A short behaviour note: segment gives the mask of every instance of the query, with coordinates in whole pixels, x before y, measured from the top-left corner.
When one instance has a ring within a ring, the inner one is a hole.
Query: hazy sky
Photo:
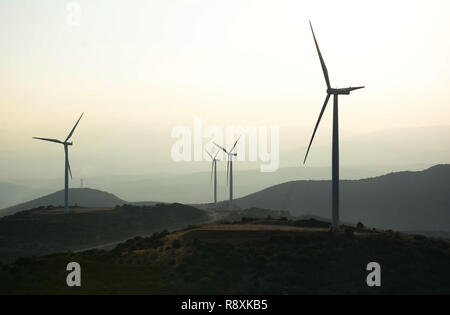
[[[160,0],[89,0],[75,1],[53,0],[1,0],[0,6],[0,179],[29,176],[62,176],[63,150],[55,144],[31,140],[32,135],[64,139],[82,111],[86,113],[74,136],[70,156],[74,175],[94,175],[170,171],[170,148],[175,140],[170,137],[172,128],[181,125],[192,126],[194,118],[201,118],[205,125],[212,124],[225,127],[231,125],[280,126],[281,151],[299,149],[306,146],[325,97],[325,85],[308,22],[311,18],[334,87],[364,85],[368,88],[340,98],[341,134],[343,138],[391,128],[409,128],[450,124],[450,19],[450,4],[449,0],[405,1],[368,1]],[[317,145],[330,143],[331,107],[327,111],[317,136]],[[77,1],[81,7],[80,27],[68,26],[66,4]]]

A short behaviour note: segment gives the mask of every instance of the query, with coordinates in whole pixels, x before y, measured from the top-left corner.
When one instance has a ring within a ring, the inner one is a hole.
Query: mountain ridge
[[[395,172],[375,177],[357,180],[342,180],[340,185],[341,193],[341,220],[352,222],[361,221],[367,225],[379,228],[401,230],[437,230],[450,231],[450,164],[440,164],[418,172]],[[280,210],[288,210],[294,215],[308,214],[329,217],[331,213],[331,180],[292,181],[273,186],[252,194],[234,200],[235,205],[241,208],[255,207]]]
[[[95,207],[99,206],[104,207],[111,207],[128,203],[124,200],[111,193],[91,188],[71,188],[69,191],[69,206],[74,206],[74,205],[90,207]],[[60,190],[55,192],[38,198],[3,209],[0,209],[0,217],[14,214],[21,211],[28,210],[44,206],[59,206],[64,204],[64,190]]]

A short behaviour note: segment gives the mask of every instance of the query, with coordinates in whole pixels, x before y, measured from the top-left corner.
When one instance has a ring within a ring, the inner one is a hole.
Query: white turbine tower
[[[226,153],[228,157],[227,166],[227,186],[229,182],[229,207],[231,210],[233,198],[233,186],[232,165],[232,158],[233,156],[237,156],[237,153],[232,153],[235,148],[241,136],[239,136],[239,137],[234,144],[230,151],[228,151],[224,148],[214,142],[212,142]]]
[[[64,213],[68,213],[68,176],[70,172],[70,176],[72,179],[72,175],[71,171],[68,156],[68,147],[69,145],[73,145],[73,142],[68,142],[68,141],[71,137],[84,113],[82,113],[75,125],[67,137],[64,141],[59,141],[61,140],[47,138],[33,137],[32,138],[36,139],[41,140],[63,144],[64,148],[65,156],[65,196]]]
[[[209,156],[211,157],[212,161],[211,175],[210,184],[212,181],[214,175],[214,204],[217,204],[217,165],[217,161],[219,161],[216,157],[220,151],[217,152],[214,157],[207,151],[206,151]]]

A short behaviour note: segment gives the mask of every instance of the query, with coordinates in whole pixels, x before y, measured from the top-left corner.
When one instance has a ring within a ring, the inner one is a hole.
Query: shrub
[[[344,234],[347,236],[352,237],[354,236],[354,232],[353,229],[352,229],[348,227],[347,226],[344,230]]]
[[[358,222],[356,226],[358,230],[359,229],[363,229],[364,227],[363,223],[362,222]]]

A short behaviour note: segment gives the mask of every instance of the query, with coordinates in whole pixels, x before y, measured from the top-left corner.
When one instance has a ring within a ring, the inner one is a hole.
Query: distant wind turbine
[[[61,140],[47,138],[33,137],[32,138],[36,139],[41,140],[63,144],[64,148],[65,156],[65,196],[64,213],[68,213],[68,176],[69,172],[72,179],[72,175],[68,157],[68,146],[73,144],[73,142],[68,142],[68,141],[71,137],[84,113],[82,113],[75,125],[67,137],[64,141],[59,141]]]
[[[235,148],[240,138],[240,135],[239,137],[234,144],[230,151],[227,151],[226,149],[214,142],[212,142],[226,153],[228,157],[227,166],[227,186],[229,182],[229,207],[231,210],[233,198],[233,186],[232,165],[232,160],[233,156],[237,156],[237,153],[232,153]]]
[[[323,106],[320,113],[311,138],[304,160],[304,165],[305,163],[317,129],[330,97],[332,94],[334,99],[333,114],[333,124],[332,147],[332,230],[337,230],[339,226],[339,138],[338,131],[339,133],[338,124],[338,95],[349,95],[351,91],[363,88],[365,86],[343,88],[339,89],[331,88],[330,81],[327,69],[318,45],[311,22],[309,22],[319,58],[327,86],[327,95]]]
[[[207,151],[206,151],[209,156],[211,157],[212,161],[211,175],[210,184],[212,181],[213,175],[214,177],[214,203],[217,204],[217,168],[216,170],[217,165],[217,161],[219,161],[216,157],[220,151],[217,152],[214,157]]]

